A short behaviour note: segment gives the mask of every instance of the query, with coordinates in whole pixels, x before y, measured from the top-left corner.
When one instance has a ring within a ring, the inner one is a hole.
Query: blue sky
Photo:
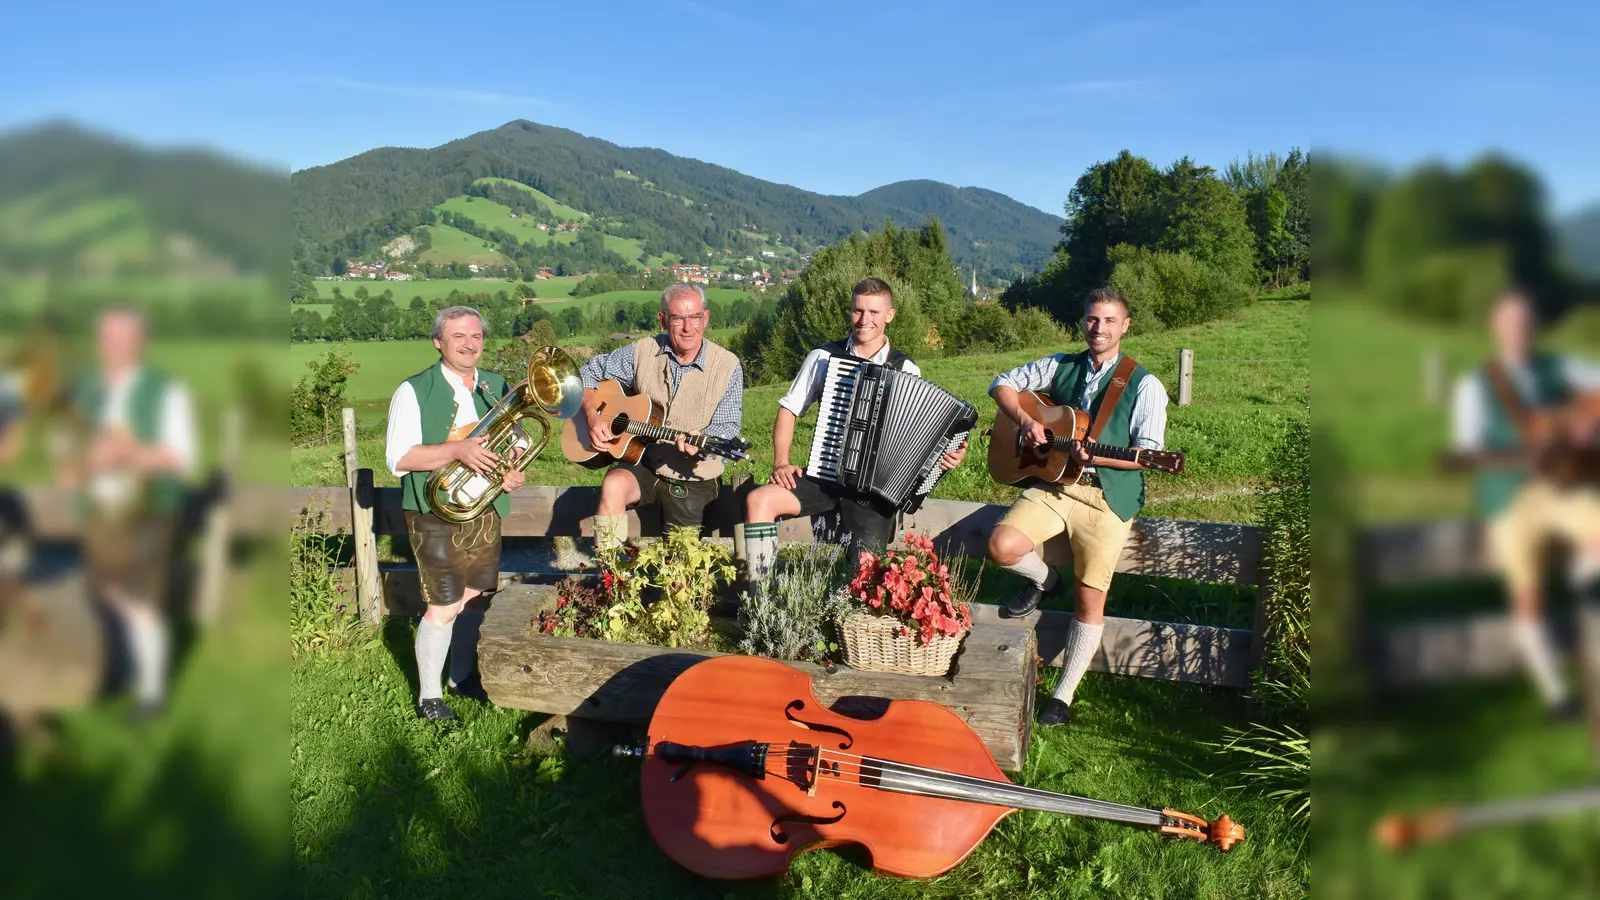
[[[294,169],[332,162],[378,146],[433,146],[522,117],[630,146],[652,146],[815,191],[850,194],[909,177],[988,187],[1055,214],[1084,167],[1127,148],[1164,165],[1185,154],[1218,168],[1249,151],[1331,147],[1399,166],[1434,157],[1460,162],[1497,148],[1538,169],[1559,212],[1600,201],[1597,6],[1577,3],[1144,3],[742,2],[689,0],[607,3],[291,3],[24,4],[0,35],[0,130],[63,114],[125,136],[158,143],[201,143]]]

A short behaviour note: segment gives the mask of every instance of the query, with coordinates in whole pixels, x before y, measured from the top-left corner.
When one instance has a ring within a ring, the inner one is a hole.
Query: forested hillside
[[[438,222],[437,205],[470,192],[481,178],[504,178],[533,188],[563,204],[604,221],[604,233],[641,243],[643,256],[671,256],[698,261],[705,251],[779,246],[807,250],[839,240],[853,231],[880,228],[886,219],[913,226],[934,215],[942,221],[950,239],[952,257],[966,272],[975,267],[983,284],[1007,281],[1042,266],[1058,236],[1061,219],[991,191],[920,181],[899,182],[853,197],[827,196],[747,176],[727,168],[647,148],[626,148],[560,128],[519,121],[430,149],[380,148],[339,162],[294,173],[291,178],[296,262],[309,275],[330,272],[336,261],[370,254],[392,238]]]

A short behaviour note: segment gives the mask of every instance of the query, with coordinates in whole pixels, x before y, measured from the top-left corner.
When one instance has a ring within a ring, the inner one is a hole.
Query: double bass
[[[894,700],[878,719],[856,719],[829,710],[815,698],[809,675],[782,662],[756,657],[723,655],[692,665],[669,686],[654,712],[645,748],[616,747],[615,754],[642,758],[641,797],[646,824],[657,845],[679,865],[702,876],[719,879],[751,879],[784,875],[793,857],[810,849],[854,845],[868,850],[876,871],[906,878],[931,878],[949,871],[969,856],[1002,818],[1021,808],[1125,822],[1170,836],[1208,842],[1226,852],[1246,835],[1225,813],[1211,823],[1181,811],[1142,808],[1025,787],[1008,781],[977,734],[956,714],[930,701]]]

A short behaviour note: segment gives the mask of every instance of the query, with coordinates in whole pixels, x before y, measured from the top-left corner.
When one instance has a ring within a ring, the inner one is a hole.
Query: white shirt
[[[388,418],[386,442],[386,461],[391,474],[400,477],[411,471],[399,468],[399,461],[414,447],[423,443],[420,406],[409,379],[400,384],[392,397]],[[456,410],[453,428],[458,430],[476,424],[479,418],[471,390],[458,374],[446,368],[441,360],[439,366],[446,380],[454,390]],[[478,384],[478,371],[473,369],[472,384]]]
[[[1462,377],[1457,381],[1452,404],[1453,445],[1457,452],[1465,453],[1483,449],[1487,441],[1492,393],[1480,373],[1475,371]],[[1561,356],[1558,361],[1563,378],[1570,388],[1580,391],[1600,391],[1600,370],[1594,363],[1569,356]],[[1525,403],[1536,394],[1532,371],[1526,364],[1505,366],[1510,379]]]
[[[163,448],[174,452],[179,460],[178,476],[187,477],[193,473],[196,461],[195,426],[191,399],[185,387],[177,381],[168,379],[162,401],[157,442]],[[105,384],[106,393],[101,424],[101,430],[133,430],[128,419],[131,391],[143,368],[136,368]],[[89,486],[90,493],[104,504],[113,505],[127,498],[134,485],[125,472],[104,472],[94,477]]]
[[[827,351],[819,348],[808,353],[788,391],[778,402],[779,406],[790,411],[798,418],[803,416],[806,410],[820,399],[825,385],[826,363],[831,354]],[[866,361],[884,365],[891,351],[890,342],[886,340],[880,350]],[[920,368],[908,358],[904,364],[904,371],[920,377]],[[846,339],[846,349],[853,357],[862,358],[856,353],[853,336]]]

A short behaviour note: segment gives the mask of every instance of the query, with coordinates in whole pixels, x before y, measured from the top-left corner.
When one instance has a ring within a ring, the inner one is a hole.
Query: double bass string
[[[1155,826],[1165,824],[1161,811],[1087,798],[900,762],[834,751],[786,749],[771,753],[769,757],[815,759],[819,766],[819,785],[821,781],[820,763],[856,763],[855,780],[832,779],[830,783],[951,799],[1027,808],[1031,799],[1033,809]],[[991,796],[943,794],[933,790],[920,790],[904,785],[869,785],[862,779],[874,769],[880,775],[920,776],[926,778],[932,787],[968,788],[987,793]],[[782,777],[788,772],[774,772],[769,768],[768,773]]]

